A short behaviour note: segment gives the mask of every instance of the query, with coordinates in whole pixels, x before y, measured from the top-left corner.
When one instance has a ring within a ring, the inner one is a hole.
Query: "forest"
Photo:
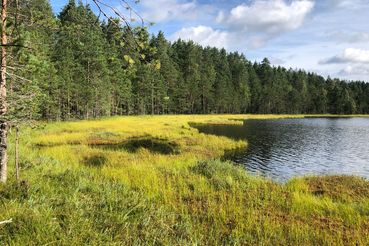
[[[19,1],[9,1],[8,12],[19,18],[9,18],[7,25],[8,47],[7,65],[8,109],[7,118],[12,119],[43,119],[49,121],[55,121],[96,118],[105,116],[159,114],[324,114],[369,114],[369,84],[363,81],[350,81],[328,78],[297,68],[274,67],[266,57],[260,62],[248,60],[244,54],[211,47],[204,47],[189,40],[177,40],[171,43],[166,39],[164,33],[150,34],[149,27],[132,27],[120,24],[118,19],[114,18],[103,20],[92,11],[89,5],[84,5],[81,1],[77,4],[71,0],[56,17],[47,0],[23,0]]]

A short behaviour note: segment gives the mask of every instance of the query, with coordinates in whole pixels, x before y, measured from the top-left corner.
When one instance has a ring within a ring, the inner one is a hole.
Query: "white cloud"
[[[199,5],[196,1],[176,0],[142,0],[142,6],[147,10],[141,15],[146,19],[156,22],[167,22],[173,20],[179,20],[192,21],[198,19],[198,17],[212,11],[214,8],[209,6]]]
[[[251,36],[249,39],[249,41],[248,46],[253,49],[259,49],[265,47],[267,44],[267,39],[264,38],[260,36],[258,36],[254,35],[256,36]]]
[[[331,5],[331,6],[335,7],[340,5],[340,3],[341,5],[344,0],[332,0]]]
[[[365,50],[350,48],[348,48],[343,51],[335,56],[328,58],[319,61],[319,64],[325,64],[344,63],[369,63],[369,50]]]
[[[229,18],[225,16],[224,12],[220,11],[217,20],[218,23],[222,23],[227,25],[232,29],[248,33],[253,32],[265,32],[271,35],[276,35],[290,31],[299,28],[303,23],[308,15],[314,8],[314,2],[305,0],[299,1],[294,1],[289,5],[283,0],[262,0],[254,2],[251,6],[244,4],[240,5],[232,9]]]
[[[282,57],[268,56],[269,61],[270,59],[271,64],[276,65],[280,65],[285,63],[290,60],[291,60],[297,56],[295,55],[290,55],[288,56]]]
[[[268,57],[269,60],[271,64],[276,65],[280,65],[285,63],[285,61],[279,58],[275,57]]]
[[[222,32],[218,30],[214,30],[210,27],[199,25],[201,26],[195,27],[183,28],[175,33],[168,38],[173,41],[178,39],[179,38],[183,39],[184,40],[192,40],[197,43],[203,46],[208,46],[227,49],[228,45],[227,44],[227,40],[229,36],[227,32]]]
[[[219,11],[218,15],[215,21],[216,23],[220,23],[226,19],[224,18],[226,18],[223,10]]]
[[[338,30],[334,31],[327,33],[327,37],[333,40],[337,40],[340,43],[353,43],[368,42],[369,40],[369,33],[351,33],[345,32],[341,30]]]
[[[347,9],[352,9],[354,10],[359,9],[363,7],[366,7],[368,3],[367,4],[367,0],[342,0],[340,6]]]
[[[357,66],[348,66],[343,69],[338,73],[341,75],[369,75],[369,65],[359,65]]]

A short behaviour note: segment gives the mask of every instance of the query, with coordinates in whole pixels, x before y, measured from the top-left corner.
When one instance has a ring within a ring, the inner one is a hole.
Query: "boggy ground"
[[[247,142],[209,135],[199,134],[197,130],[189,126],[187,122],[219,124],[243,123],[229,119],[239,119],[271,117],[296,117],[292,116],[218,116],[156,116],[111,118],[107,119],[42,125],[36,129],[26,129],[22,131],[20,148],[21,182],[17,183],[14,176],[13,160],[9,160],[8,184],[0,184],[0,222],[12,218],[12,222],[0,224],[0,244],[5,245],[369,245],[369,182],[357,177],[345,176],[311,177],[293,179],[283,185],[249,174],[244,169],[216,159],[224,154],[224,150],[247,147]],[[14,143],[10,142],[9,157],[14,156]]]

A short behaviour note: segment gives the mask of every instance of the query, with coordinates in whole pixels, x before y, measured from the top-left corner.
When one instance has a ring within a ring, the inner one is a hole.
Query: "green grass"
[[[292,179],[283,186],[261,177],[248,174],[244,169],[219,160],[226,150],[246,147],[248,143],[215,136],[199,134],[197,130],[189,127],[188,122],[219,124],[231,124],[230,119],[260,118],[281,116],[215,116],[156,116],[111,118],[93,121],[48,124],[42,129],[22,129],[20,151],[21,183],[16,183],[14,175],[14,143],[10,139],[9,150],[9,172],[7,184],[0,184],[0,197],[1,201],[0,222],[12,218],[13,222],[0,225],[0,245],[247,245],[369,245],[369,182],[359,178],[348,176],[309,177]]]

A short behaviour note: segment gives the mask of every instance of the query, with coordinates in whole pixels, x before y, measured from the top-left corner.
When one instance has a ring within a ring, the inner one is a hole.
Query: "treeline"
[[[261,63],[248,61],[243,54],[210,47],[203,47],[191,41],[178,40],[172,43],[167,40],[162,32],[150,36],[147,28],[119,28],[111,21],[101,21],[89,7],[71,0],[55,18],[48,1],[44,0],[23,1],[19,0],[9,2],[20,17],[12,24],[17,32],[9,32],[11,42],[20,44],[10,48],[9,58],[13,76],[8,84],[11,98],[17,103],[23,94],[33,94],[21,106],[13,106],[13,111],[19,112],[32,118],[41,118],[54,121],[119,115],[148,114],[215,114],[228,113],[295,114],[299,113],[310,114],[369,114],[369,84],[361,81],[345,81],[323,77],[303,70],[272,66],[266,57]],[[33,82],[21,82],[20,78],[25,78]]]

